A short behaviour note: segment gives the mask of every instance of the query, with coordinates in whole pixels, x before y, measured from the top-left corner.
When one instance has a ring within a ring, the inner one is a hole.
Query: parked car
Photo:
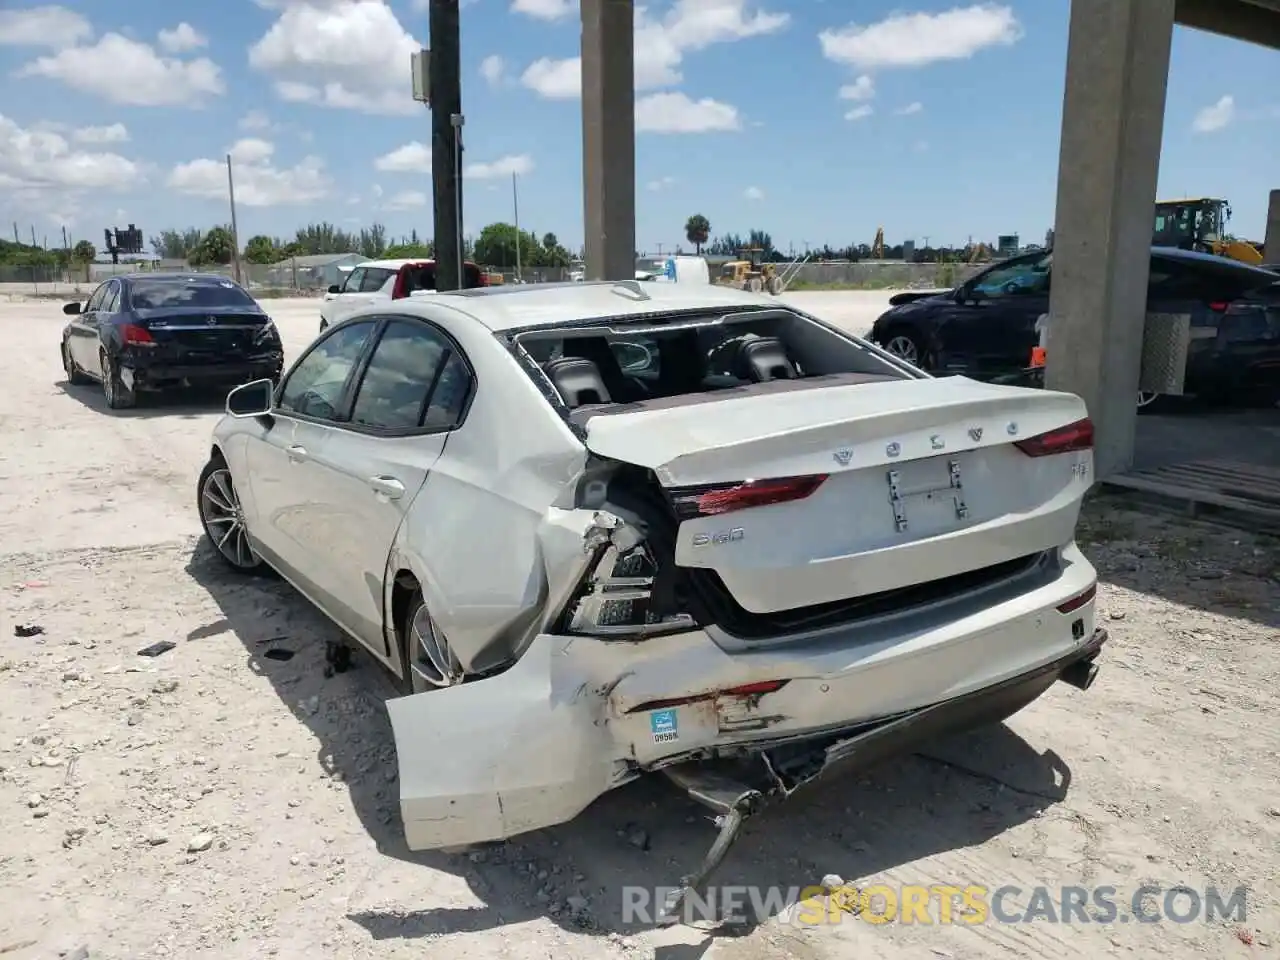
[[[435,260],[370,260],[355,266],[341,285],[331,285],[326,292],[321,307],[320,331],[323,331],[357,309],[386,301],[436,292]],[[474,263],[467,261],[463,264],[465,288],[477,288],[489,285],[489,276]]]
[[[827,770],[911,750],[920,738],[1008,717],[1060,679],[1087,689],[1106,633],[1094,627],[1095,571],[1073,541],[1082,498],[1093,480],[1092,427],[1078,396],[928,376],[872,345],[766,296],[709,285],[618,282],[494,288],[391,301],[360,310],[320,335],[275,388],[266,380],[232,390],[197,487],[200,521],[223,561],[236,572],[278,571],[397,677],[406,695],[388,702],[398,755],[402,820],[412,850],[494,840],[570,820],[605,791],[659,769],[736,824],[765,796],[786,794]],[[466,749],[439,749],[443,730]]]
[[[934,373],[959,373],[983,380],[1006,379],[1027,367],[1032,348],[1040,342],[1037,322],[1048,315],[1052,253],[1041,251],[996,263],[953,290],[918,295],[913,291],[890,298],[890,307],[874,324],[869,337],[893,354]],[[1148,286],[1148,311],[1191,314],[1192,335],[1185,386],[1187,394],[1238,396],[1246,382],[1237,376],[1243,364],[1251,369],[1250,389],[1271,389],[1280,400],[1280,382],[1275,372],[1280,361],[1280,339],[1267,327],[1241,320],[1233,304],[1280,281],[1279,274],[1232,260],[1173,248],[1153,248]],[[1143,404],[1155,398],[1149,394],[1142,397]]]
[[[283,347],[273,321],[243,287],[219,275],[162,274],[149,272],[115,277],[100,284],[83,305],[77,301],[64,305],[63,312],[73,318],[63,329],[60,351],[67,382],[76,385],[99,381],[109,408],[120,409],[135,406],[139,393],[176,387],[229,386],[259,379],[278,380],[283,368]]]

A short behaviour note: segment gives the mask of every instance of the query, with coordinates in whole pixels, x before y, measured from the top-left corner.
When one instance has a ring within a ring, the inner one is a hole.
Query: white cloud
[[[750,186],[745,189],[743,196],[746,200],[753,201],[759,201],[764,199],[765,195],[763,190],[756,186]]]
[[[1193,119],[1192,126],[1193,131],[1197,133],[1207,133],[1219,131],[1230,125],[1236,118],[1236,108],[1234,97],[1230,95],[1224,95],[1217,102],[1198,111]]]
[[[113,103],[136,106],[193,105],[207,97],[221,95],[225,90],[220,68],[207,58],[188,60],[160,56],[152,46],[115,33],[108,33],[89,46],[65,48],[52,55],[39,58],[19,69],[18,76],[39,76],[58,80],[79,91],[99,96]]]
[[[249,65],[274,79],[276,92],[282,99],[377,114],[420,114],[422,107],[411,98],[410,56],[422,46],[405,30],[384,0],[275,0],[280,16],[267,32],[249,48]]]
[[[855,121],[867,118],[873,114],[874,110],[872,106],[864,104],[847,111],[844,115],[846,120]]]
[[[115,153],[77,151],[62,135],[53,132],[22,128],[12,120],[0,114],[0,189],[31,194],[37,192],[53,192],[61,198],[66,196],[66,192],[87,189],[98,190],[131,188],[141,181],[144,172],[139,164]]]
[[[547,99],[576,99],[580,97],[581,89],[581,58],[558,60],[547,58],[539,58],[528,66],[522,74],[520,79],[522,84]]]
[[[678,0],[662,19],[651,19],[642,6],[635,9],[635,60],[634,79],[637,91],[673,86],[683,81],[681,66],[686,55],[713,45],[779,32],[789,23],[790,14],[748,9],[750,0]],[[577,57],[560,60],[542,58],[532,63],[520,77],[524,85],[548,99],[574,99],[581,95],[581,60]]]
[[[250,110],[239,122],[239,126],[242,130],[249,131],[262,131],[271,129],[272,124],[268,116],[262,110]]]
[[[916,101],[894,111],[897,115],[904,116],[917,114],[923,111],[923,103]]]
[[[125,142],[129,141],[129,135],[126,127],[119,122],[108,126],[92,126],[75,129],[72,133],[72,138],[77,142],[87,144],[101,144]]]
[[[839,90],[839,97],[846,100],[863,101],[872,99],[875,95],[874,83],[870,76],[863,75],[856,78],[854,83],[841,86]]]
[[[577,11],[577,0],[512,0],[511,9],[512,13],[519,13],[537,19],[551,21],[562,19]]]
[[[1023,30],[1010,7],[993,3],[980,3],[965,7],[957,7],[938,13],[895,13],[885,19],[867,26],[852,23],[842,28],[822,30],[818,38],[824,56],[833,61],[865,70],[881,68],[916,67],[940,61],[967,59],[987,47],[1013,44],[1023,36]]]
[[[430,146],[417,141],[412,141],[374,160],[375,169],[387,172],[409,172],[430,173],[432,169],[432,158]]]
[[[505,71],[505,64],[502,57],[497,55],[491,55],[484,58],[480,65],[479,71],[482,77],[491,85],[496,86],[503,80]]]
[[[665,176],[649,181],[646,186],[649,191],[654,192],[659,192],[671,186],[676,183],[676,178],[669,176]]]
[[[649,95],[637,100],[635,106],[635,124],[637,132],[672,133],[695,133],[737,130],[741,128],[741,121],[736,107],[708,98],[693,100],[681,92],[663,92]]]
[[[429,199],[426,193],[419,191],[404,191],[394,195],[385,205],[386,209],[393,210],[402,210],[426,206]]]
[[[274,147],[269,142],[252,138],[239,141],[227,150],[232,155],[237,205],[249,207],[263,207],[311,202],[328,196],[332,185],[321,158],[307,157],[291,168],[281,168],[273,164]],[[175,166],[167,180],[168,187],[176,192],[211,199],[226,200],[228,189],[225,159],[198,159]]]
[[[0,46],[28,46],[57,48],[74,45],[93,36],[93,29],[88,20],[80,14],[61,6],[41,6],[24,9],[0,10]]]
[[[513,175],[521,176],[526,175],[533,170],[534,164],[531,157],[526,154],[519,155],[507,155],[488,163],[470,163],[463,170],[464,179],[486,179],[509,178]]]
[[[161,48],[170,53],[178,53],[187,52],[207,45],[207,38],[185,22],[180,22],[178,26],[170,30],[161,30],[158,35],[158,42]]]

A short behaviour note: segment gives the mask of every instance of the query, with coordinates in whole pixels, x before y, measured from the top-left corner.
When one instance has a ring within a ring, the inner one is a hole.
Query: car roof
[[[111,279],[115,279],[131,282],[159,281],[166,282],[184,282],[192,285],[203,286],[221,285],[235,282],[232,278],[222,274],[214,273],[209,274],[193,273],[165,272],[146,271],[120,275]]]
[[[787,309],[773,297],[710,284],[686,284],[627,280],[509,285],[440,292],[429,301],[403,300],[396,302],[401,310],[428,315],[435,305],[446,305],[468,316],[494,332],[528,328],[559,326],[608,318],[634,318],[696,310]]]
[[[422,258],[392,259],[379,259],[362,261],[356,264],[354,268],[374,268],[398,270],[407,265],[420,265],[435,264],[435,259],[428,257]],[[467,265],[476,266],[470,261],[464,261]]]

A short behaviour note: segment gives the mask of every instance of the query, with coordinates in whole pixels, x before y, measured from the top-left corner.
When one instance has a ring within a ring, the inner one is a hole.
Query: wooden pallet
[[[1134,492],[1178,504],[1191,516],[1210,515],[1232,525],[1257,530],[1280,531],[1280,468],[1220,460],[1183,463],[1117,475],[1104,481],[1103,486]]]

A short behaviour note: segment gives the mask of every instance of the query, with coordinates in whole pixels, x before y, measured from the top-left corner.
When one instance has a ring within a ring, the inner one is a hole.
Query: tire
[[[90,384],[93,380],[82,372],[71,357],[66,343],[64,342],[60,349],[67,384],[77,386]]]
[[[420,589],[410,599],[399,627],[404,675],[400,680],[400,690],[406,695],[422,693],[454,685],[463,681],[462,667],[435,625],[427,610]],[[436,646],[437,657],[434,663],[421,643],[420,632],[425,626],[431,629]],[[452,665],[448,671],[441,671],[440,666],[441,658],[446,658]]]
[[[882,345],[886,351],[922,369],[927,369],[924,348],[917,333],[909,328],[898,327],[891,329],[884,334]]]
[[[243,516],[235,486],[225,459],[220,455],[213,455],[202,470],[197,483],[197,510],[203,531],[223,564],[238,573],[246,575],[260,575],[269,572],[267,565],[253,550],[245,535]]]
[[[104,349],[100,354],[100,365],[101,379],[106,403],[109,409],[116,410],[129,409],[135,407],[137,403],[137,399],[135,391],[127,387],[120,378],[118,369]]]

